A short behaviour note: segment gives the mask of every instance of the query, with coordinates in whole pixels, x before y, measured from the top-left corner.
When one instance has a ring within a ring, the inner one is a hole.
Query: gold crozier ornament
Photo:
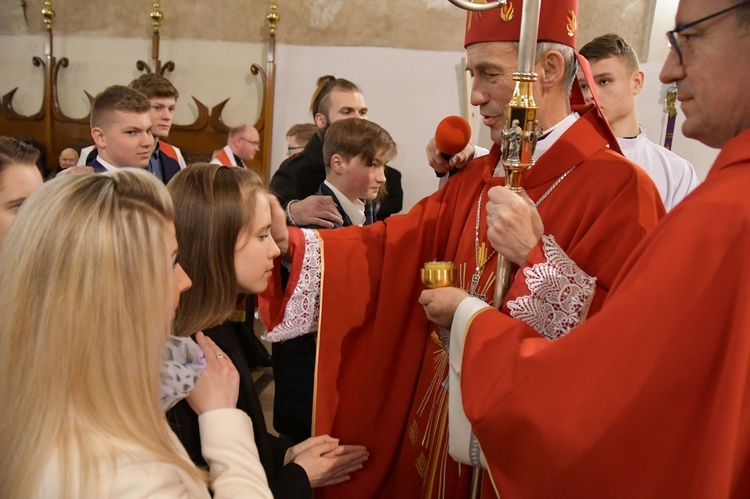
[[[518,69],[513,75],[515,86],[513,94],[506,111],[506,122],[502,137],[502,150],[501,161],[505,175],[505,187],[517,193],[521,193],[522,174],[534,165],[533,157],[538,136],[537,108],[533,95],[533,82],[537,81],[538,75],[533,71],[535,62],[539,16],[541,0],[526,0],[523,4],[521,22]],[[508,290],[510,276],[510,263],[502,255],[498,255],[495,287],[494,306],[499,309]],[[495,175],[501,173],[496,171]]]

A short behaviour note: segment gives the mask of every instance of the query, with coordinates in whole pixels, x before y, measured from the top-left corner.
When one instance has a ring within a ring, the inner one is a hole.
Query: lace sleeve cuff
[[[541,261],[522,268],[515,281],[522,281],[529,293],[512,299],[506,303],[510,316],[525,322],[545,337],[552,340],[560,338],[580,323],[594,294],[596,278],[588,275],[576,265],[559,246],[552,235],[544,235],[540,241]],[[533,251],[538,252],[539,248]]]
[[[280,323],[264,335],[264,339],[271,342],[282,342],[305,334],[317,332],[318,327],[321,280],[321,243],[316,231],[308,229],[302,229],[305,242],[304,253],[298,278],[296,282],[292,282],[291,277],[287,287],[293,287],[293,290],[285,307],[283,319]]]

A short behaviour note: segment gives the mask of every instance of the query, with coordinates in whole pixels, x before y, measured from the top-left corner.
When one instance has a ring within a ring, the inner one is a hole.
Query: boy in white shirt
[[[581,48],[580,53],[589,61],[600,106],[616,137],[624,155],[645,170],[654,182],[668,211],[698,185],[698,179],[693,167],[689,162],[663,147],[650,141],[639,126],[636,109],[636,98],[643,88],[644,74],[640,69],[637,55],[631,45],[619,35],[608,34],[593,39]],[[579,81],[587,103],[593,102],[593,98],[586,82],[579,74]]]

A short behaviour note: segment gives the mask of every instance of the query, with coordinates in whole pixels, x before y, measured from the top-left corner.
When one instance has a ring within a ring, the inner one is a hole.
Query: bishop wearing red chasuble
[[[735,56],[750,51],[750,2],[681,0],[676,18],[678,28],[670,34],[672,49],[661,73],[663,83],[675,83],[685,117],[683,134],[722,150],[704,182],[657,225],[632,254],[615,280],[600,312],[556,342],[542,337],[526,324],[501,313],[455,288],[424,291],[421,299],[430,318],[451,328],[451,395],[460,392],[464,412],[489,467],[493,487],[502,498],[673,498],[750,498],[750,195],[750,99],[745,88],[750,74],[750,59]],[[511,199],[498,189],[487,209],[493,217],[502,215]],[[564,277],[553,272],[535,274],[541,288],[546,280],[586,279],[575,271]],[[717,93],[712,75],[722,75],[721,91]]]
[[[491,300],[496,255],[487,238],[486,207],[490,187],[503,185],[503,178],[494,176],[501,152],[496,144],[488,156],[474,160],[452,176],[442,189],[418,203],[410,212],[367,227],[318,232],[289,229],[290,282],[285,290],[272,283],[262,300],[261,309],[272,342],[319,329],[315,387],[314,434],[330,434],[345,442],[363,444],[371,451],[366,467],[348,482],[316,491],[316,498],[467,497],[473,467],[456,463],[448,453],[448,339],[426,318],[418,299],[423,288],[418,270],[430,260],[452,261],[460,269],[458,285],[482,299]],[[588,316],[596,313],[628,256],[665,212],[657,191],[646,173],[619,154],[616,140],[597,107],[570,107],[569,90],[576,73],[574,48],[577,23],[577,1],[542,2],[539,38],[545,42],[535,70],[540,74],[535,94],[543,137],[536,148],[536,165],[524,176],[523,187],[543,219],[545,240],[540,239],[521,267],[531,267],[548,258],[549,251],[565,253],[588,277],[563,305],[571,314],[556,314],[562,320],[530,320],[549,338],[559,337],[580,321],[585,300],[593,296]],[[473,74],[472,103],[478,105],[495,142],[500,144],[506,106],[513,90],[512,72],[516,71],[521,1],[510,1],[508,9],[468,14],[466,39],[469,67]],[[534,310],[512,297],[528,295],[529,284],[522,269],[516,275],[504,313],[534,318]]]

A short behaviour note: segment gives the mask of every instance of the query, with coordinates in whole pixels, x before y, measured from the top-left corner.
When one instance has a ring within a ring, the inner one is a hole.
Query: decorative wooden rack
[[[57,167],[57,156],[62,149],[69,147],[78,149],[92,143],[88,115],[82,118],[71,118],[62,112],[58,99],[58,74],[62,68],[67,68],[70,62],[67,57],[56,60],[53,48],[53,22],[55,15],[50,0],[46,0],[42,12],[47,37],[44,58],[34,56],[31,63],[44,71],[44,94],[41,109],[33,115],[22,115],[13,109],[13,99],[18,87],[3,95],[0,111],[0,134],[20,138],[33,139],[44,146],[46,154],[46,166],[51,170]],[[222,112],[229,97],[210,108],[192,96],[199,115],[192,124],[173,124],[168,141],[181,149],[187,162],[208,161],[212,152],[226,145],[229,128],[223,121]],[[250,72],[261,79],[263,92],[259,118],[255,125],[260,135],[261,149],[250,165],[267,178],[270,170],[275,79],[275,55],[276,29],[279,18],[274,0],[266,17],[269,27],[268,52],[265,71],[259,64],[252,63]],[[176,69],[174,61],[163,63],[159,60],[160,29],[163,13],[157,0],[150,15],[153,27],[151,64],[138,60],[136,64],[138,70],[163,75]],[[84,91],[90,102],[94,97]]]

